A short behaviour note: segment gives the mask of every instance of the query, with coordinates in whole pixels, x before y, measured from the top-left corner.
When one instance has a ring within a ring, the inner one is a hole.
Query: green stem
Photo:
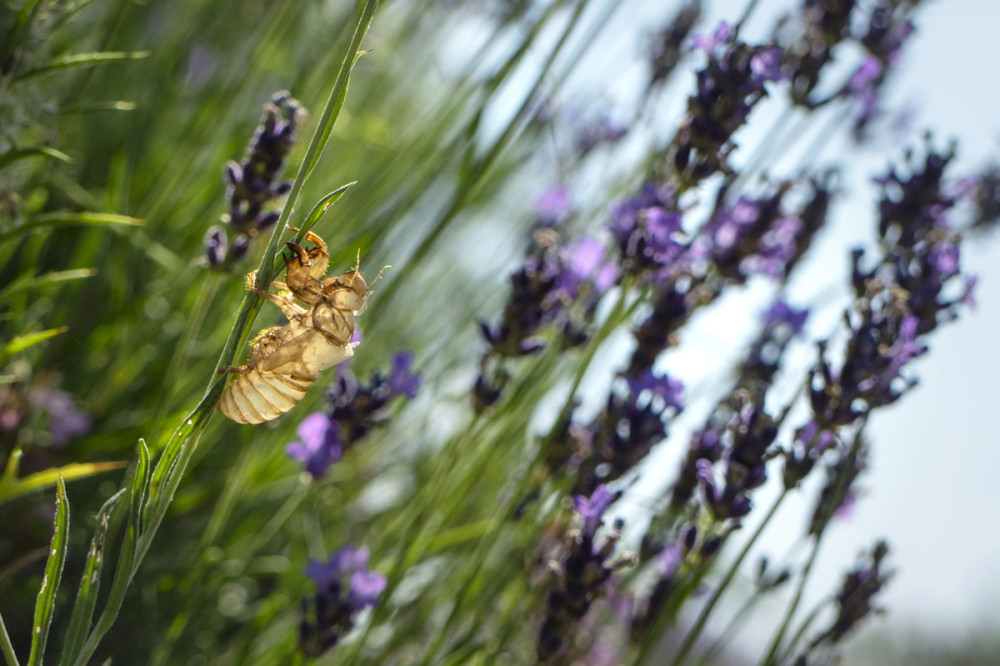
[[[767,654],[761,663],[766,665],[777,663],[778,653],[785,634],[790,626],[803,595],[805,586],[818,555],[823,535],[822,530],[814,539],[809,558],[800,575],[794,596],[777,631],[772,640]]]
[[[4,655],[7,665],[8,666],[19,666],[19,663],[15,653],[3,620],[2,615],[0,615],[0,651]]]
[[[783,489],[757,528],[748,540],[722,580],[714,590],[712,596],[703,608],[694,625],[687,635],[680,649],[672,663],[675,666],[680,666],[690,653],[718,602],[738,571],[740,566],[777,511],[788,492],[787,488]],[[637,662],[641,663],[656,643],[652,640],[646,640]]]

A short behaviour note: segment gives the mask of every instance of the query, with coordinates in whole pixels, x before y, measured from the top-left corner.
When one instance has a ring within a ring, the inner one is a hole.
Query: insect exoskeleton
[[[255,424],[271,420],[290,410],[305,394],[321,372],[351,357],[357,344],[351,342],[355,328],[355,316],[364,312],[370,288],[357,267],[334,277],[323,277],[329,263],[326,242],[310,231],[305,237],[317,246],[309,251],[288,242],[293,257],[286,259],[286,283],[275,281],[271,286],[279,291],[275,294],[255,287],[256,273],[247,274],[247,289],[279,306],[289,320],[287,324],[263,330],[253,341],[251,354],[246,366],[230,369],[238,377],[226,387],[218,405],[219,410],[235,422]],[[296,299],[310,306],[307,310],[296,303]]]

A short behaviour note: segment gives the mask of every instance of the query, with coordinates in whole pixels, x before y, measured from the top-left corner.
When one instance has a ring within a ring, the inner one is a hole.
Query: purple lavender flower
[[[801,333],[808,315],[808,310],[799,310],[792,307],[784,299],[777,299],[764,315],[763,327],[751,346],[745,358],[740,365],[740,385],[750,390],[755,390],[757,384],[769,385],[777,371],[780,360],[787,346],[794,337]]]
[[[245,156],[240,162],[228,162],[224,169],[224,179],[228,186],[227,197],[230,211],[221,219],[235,236],[225,252],[227,244],[225,231],[217,227],[210,230],[205,242],[207,259],[211,267],[227,268],[246,255],[251,239],[270,230],[281,216],[277,211],[265,211],[263,206],[288,193],[292,183],[276,180],[284,166],[284,161],[294,145],[296,129],[305,117],[305,110],[286,92],[278,92],[264,107],[265,113]]]
[[[613,530],[599,541],[595,541],[595,535],[603,520],[602,515],[618,496],[601,484],[589,497],[575,496],[576,510],[584,520],[583,528],[572,534],[572,538],[566,546],[566,553],[559,561],[559,579],[556,587],[548,592],[546,599],[545,615],[539,631],[537,654],[539,661],[544,662],[563,654],[579,623],[586,615],[595,599],[603,594],[610,584],[613,571],[626,561],[613,562],[614,552],[623,524],[620,520],[615,523]]]
[[[785,466],[783,476],[783,482],[786,489],[791,489],[797,486],[811,471],[824,452],[837,446],[838,442],[836,434],[830,430],[822,429],[816,421],[811,420],[796,431],[791,447],[785,453]]]
[[[412,352],[401,352],[394,357],[391,374],[388,378],[378,372],[374,373],[369,384],[360,383],[345,365],[338,366],[337,377],[326,396],[331,404],[329,411],[311,414],[298,427],[299,440],[285,447],[288,455],[306,464],[306,470],[315,478],[323,477],[330,465],[340,460],[344,453],[366,436],[371,430],[385,424],[387,406],[397,396],[415,397],[421,382],[419,377],[411,372],[413,357]]]
[[[572,198],[566,186],[558,185],[545,190],[534,202],[534,211],[541,223],[547,226],[551,226],[568,214],[572,207]]]
[[[600,485],[621,477],[646,456],[654,445],[665,439],[669,421],[684,408],[680,400],[681,383],[666,376],[650,375],[626,380],[629,390],[624,393],[612,391],[605,408],[588,428],[592,436],[593,449],[582,463],[578,473],[577,492],[591,493]]]
[[[611,217],[608,227],[617,245],[623,272],[641,277],[648,273],[658,274],[669,271],[677,271],[682,267],[675,263],[684,253],[687,248],[687,243],[682,230],[682,219],[680,213],[675,209],[671,192],[647,184],[639,193],[612,206]]]
[[[419,376],[411,372],[411,368],[414,356],[412,352],[407,351],[396,354],[393,359],[393,368],[388,380],[390,392],[397,395],[404,395],[410,399],[414,399],[421,384],[421,380]]]
[[[330,419],[327,415],[321,412],[316,412],[307,417],[300,424],[297,429],[299,440],[286,445],[286,453],[292,458],[305,463],[306,469],[313,478],[322,478],[331,464],[339,461],[343,454],[343,450],[339,437],[339,423]]]
[[[589,498],[582,495],[574,495],[574,508],[584,521],[583,532],[588,538],[592,538],[603,520],[603,515],[612,503],[617,499],[618,495],[609,490],[606,485],[600,484],[593,492]]]
[[[848,37],[853,13],[856,6],[855,0],[804,0],[800,9],[803,27],[797,40],[785,48],[786,56],[785,71],[789,72],[792,83],[791,97],[794,104],[810,108],[820,105],[822,101],[812,99],[811,95],[819,83],[823,69],[833,60],[832,51]]]
[[[48,427],[53,445],[59,447],[64,446],[70,439],[84,435],[90,431],[91,421],[89,415],[75,407],[72,396],[60,390],[45,388],[38,388],[31,391],[28,398],[29,402],[33,407],[46,411],[50,416]]]
[[[835,596],[837,607],[837,614],[829,627],[813,640],[802,656],[803,661],[810,652],[819,647],[835,645],[851,632],[867,617],[877,611],[872,602],[875,596],[880,593],[894,573],[885,569],[885,560],[889,552],[888,544],[883,540],[878,540],[870,553],[864,555],[860,564],[846,575],[839,591]]]
[[[300,626],[300,647],[306,655],[316,657],[331,649],[354,625],[357,614],[367,607],[375,606],[387,583],[384,575],[368,570],[368,548],[356,549],[349,544],[340,550],[331,554],[326,562],[311,559],[305,569],[305,574],[315,581],[318,589],[313,597],[302,602],[303,616]]]

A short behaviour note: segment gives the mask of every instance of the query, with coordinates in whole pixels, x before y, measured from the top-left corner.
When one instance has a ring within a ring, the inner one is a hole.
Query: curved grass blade
[[[2,653],[5,659],[7,666],[20,666],[18,661],[1,615],[0,616],[0,653]]]
[[[0,156],[0,170],[11,164],[25,158],[36,156],[45,157],[62,161],[71,164],[73,160],[67,155],[53,148],[47,147],[29,147],[31,148],[13,149],[8,151]]]
[[[67,326],[60,327],[18,336],[0,348],[0,361],[4,360],[48,339],[60,334],[68,330]]]
[[[144,440],[140,438],[137,449],[137,460],[136,469],[129,486],[130,515],[114,576],[106,605],[94,628],[82,645],[75,653],[66,652],[62,655],[61,663],[86,664],[97,646],[100,639],[110,628],[116,619],[125,595],[141,560],[141,555],[137,556],[141,531],[142,515],[148,494],[150,476],[149,463],[149,452]]]
[[[356,51],[355,55],[346,71],[342,70],[340,74],[344,76],[342,87],[340,77],[339,76],[330,99],[333,100],[333,94],[337,93],[339,87],[339,95],[334,106],[331,121],[327,123],[321,123],[322,131],[320,139],[319,149],[308,163],[305,177],[307,180],[313,171],[332,132],[334,121],[339,114],[345,100],[349,83],[350,74],[357,63],[363,55],[370,51]],[[367,31],[367,25],[365,25],[363,30]]]
[[[300,226],[293,239],[293,242],[300,243],[305,236],[305,234],[313,228],[323,216],[329,208],[341,198],[346,191],[355,185],[358,181],[352,181],[329,193],[320,199]],[[275,274],[280,272],[284,262],[279,255],[276,260],[275,264],[273,268]]]
[[[125,493],[124,487],[108,499],[98,513],[94,533],[67,631],[59,665],[69,665],[73,656],[78,652],[83,645],[90,627],[97,601],[106,534],[111,514]]]
[[[134,52],[99,52],[75,54],[56,59],[44,66],[20,74],[14,80],[19,81],[43,74],[63,70],[145,58],[149,55],[150,51],[136,51]]]
[[[16,227],[0,233],[0,245],[9,241],[18,239],[26,233],[43,229],[68,226],[93,226],[122,225],[139,226],[143,224],[143,220],[128,216],[108,213],[76,212],[63,211],[50,213],[34,216],[23,224]]]
[[[25,276],[15,281],[0,291],[0,302],[6,302],[15,295],[34,289],[42,288],[96,275],[97,271],[91,268],[50,272],[36,276]]]
[[[38,594],[32,627],[32,638],[30,654],[28,661],[29,666],[41,664],[52,619],[53,609],[67,550],[69,522],[69,506],[64,482],[60,479],[57,486],[56,511],[54,522],[54,531],[41,588]]]
[[[88,477],[102,472],[124,467],[127,463],[121,462],[89,463],[76,463],[57,468],[53,468],[34,473],[22,478],[17,477],[21,451],[18,447],[11,455],[3,475],[0,479],[0,504],[20,496],[57,484],[60,480],[65,481]]]

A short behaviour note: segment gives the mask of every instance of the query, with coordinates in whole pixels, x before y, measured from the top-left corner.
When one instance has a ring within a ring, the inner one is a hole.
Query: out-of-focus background
[[[579,232],[595,232],[606,221],[609,204],[637,188],[635,174],[649,146],[671,135],[692,86],[691,66],[683,64],[653,104],[644,98],[652,36],[680,9],[682,2],[590,2],[572,42],[530,91],[568,17],[562,16],[537,37],[520,66],[495,89],[490,75],[525,38],[517,18],[532,2],[383,2],[328,151],[304,192],[300,209],[347,181],[359,181],[318,228],[333,250],[333,266],[349,266],[360,246],[365,270],[392,263],[361,322],[365,343],[351,367],[364,376],[402,349],[415,349],[419,371],[436,384],[348,466],[334,468],[334,481],[319,491],[315,511],[277,538],[313,555],[324,545],[310,540],[311,519],[342,541],[376,539],[364,529],[422,479],[407,438],[438,444],[459,427],[483,345],[474,318],[496,319],[506,297],[507,275],[521,258],[537,198],[554,185],[570,185]],[[3,108],[8,131],[65,149],[73,163],[56,160],[48,171],[6,170],[25,210],[76,209],[134,215],[144,227],[68,228],[55,241],[32,235],[0,267],[4,284],[29,271],[93,269],[95,274],[13,305],[32,326],[70,328],[6,370],[20,386],[63,390],[87,422],[65,441],[56,441],[40,416],[0,432],[4,458],[16,441],[24,446],[26,472],[87,460],[128,460],[141,436],[156,450],[201,393],[243,293],[240,273],[205,281],[204,236],[225,209],[222,165],[241,155],[271,93],[286,88],[316,116],[332,86],[350,3],[182,2],[141,4],[121,0],[58,15],[45,50],[54,53],[107,50],[149,53],[99,68],[41,73],[21,88],[17,102]],[[1000,441],[994,427],[1000,298],[1000,238],[981,237],[964,247],[965,268],[979,275],[976,310],[934,334],[930,354],[913,364],[922,385],[872,420],[872,455],[862,497],[827,539],[807,600],[826,596],[847,565],[878,536],[889,539],[897,573],[881,600],[889,615],[865,626],[846,663],[988,663],[997,650],[1000,536],[991,526],[1000,509],[995,478],[1000,465]],[[186,482],[159,539],[178,548],[152,551],[115,631],[122,636],[149,631],[207,640],[244,625],[294,641],[300,566],[272,547],[244,570],[222,557],[254,542],[261,515],[272,515],[299,488],[298,469],[282,451],[295,436],[296,417],[251,431],[216,418],[203,437],[195,477]],[[870,182],[908,149],[921,150],[929,127],[936,147],[958,140],[954,173],[971,175],[999,154],[1000,126],[994,68],[998,6],[973,0],[924,2],[883,106],[889,111],[870,147],[857,149],[842,129],[813,160],[843,166],[842,197],[788,296],[797,305],[813,308],[807,331],[814,340],[830,333],[848,301],[849,249],[872,236],[876,201]],[[677,433],[698,425],[773,292],[755,282],[745,292],[698,316],[662,365],[687,384],[692,407],[679,421]],[[32,599],[41,576],[16,576],[39,562],[52,529],[49,498],[0,518],[1,557],[20,556],[0,575],[0,599]],[[801,4],[783,0],[708,2],[696,32],[704,33],[754,7],[741,37],[765,42],[778,16]],[[681,436],[654,451],[620,512],[641,515],[644,500],[672,479],[683,445]],[[579,129],[596,119],[636,130],[576,161],[571,145]],[[781,514],[762,545],[776,561],[788,554],[811,506]],[[69,485],[76,516],[89,516],[116,487],[118,477],[81,480]],[[756,109],[734,160],[744,160],[782,110],[778,102]],[[201,634],[176,618],[192,587],[217,614]],[[759,653],[770,633],[749,622],[737,660]],[[804,370],[815,358],[805,344],[787,361],[786,375]],[[376,485],[363,491],[357,474],[389,458]],[[584,409],[594,409],[608,383],[596,378],[584,391]],[[27,627],[29,608],[3,607],[8,627]],[[526,119],[548,103],[559,120],[542,126]],[[323,391],[314,391],[298,409],[301,416],[321,407]],[[206,561],[203,587],[195,584],[184,566]],[[484,98],[489,101],[470,145],[465,134]],[[240,508],[217,522],[221,497]],[[610,372],[624,359],[609,354],[596,364]],[[168,662],[184,646],[164,648],[155,658]],[[785,598],[761,604],[772,620]],[[773,173],[797,168],[794,154]],[[277,313],[264,312],[259,324],[275,324]],[[242,469],[239,484],[226,480],[232,469]],[[81,526],[73,537],[82,544],[90,535]],[[259,260],[260,239],[244,269]],[[763,507],[772,488],[754,498]],[[117,652],[125,660],[149,654]]]

